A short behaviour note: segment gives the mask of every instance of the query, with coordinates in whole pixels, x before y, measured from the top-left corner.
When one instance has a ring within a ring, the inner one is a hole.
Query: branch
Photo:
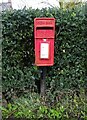
[[[40,3],[43,3],[49,5],[52,7],[55,7],[48,2],[44,2],[46,1]]]
[[[17,111],[17,107],[15,110],[11,112],[8,116],[8,118],[12,116],[10,115],[14,115],[12,114],[14,113]]]
[[[62,28],[60,27],[59,26],[59,30],[57,34],[56,35],[56,39],[60,33]]]

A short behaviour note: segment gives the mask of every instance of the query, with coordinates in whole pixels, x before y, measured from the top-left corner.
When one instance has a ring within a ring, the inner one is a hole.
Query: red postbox
[[[54,46],[55,30],[55,18],[35,18],[34,21],[34,30],[35,46],[35,65],[40,66],[52,66],[54,63]]]

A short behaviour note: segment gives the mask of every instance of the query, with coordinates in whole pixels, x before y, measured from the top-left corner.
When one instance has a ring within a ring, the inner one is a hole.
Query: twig
[[[44,1],[45,2],[40,2],[48,5],[49,5],[54,8],[54,6],[49,3]]]
[[[60,32],[62,28],[60,27],[59,26],[59,30],[57,34],[56,35],[56,39],[60,33]]]
[[[15,110],[11,112],[8,116],[8,118],[14,113],[15,113],[17,109],[15,109]]]

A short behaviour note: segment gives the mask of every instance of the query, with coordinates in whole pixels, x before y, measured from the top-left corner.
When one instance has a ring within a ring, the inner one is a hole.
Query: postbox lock
[[[46,42],[46,38],[44,38],[43,41]]]

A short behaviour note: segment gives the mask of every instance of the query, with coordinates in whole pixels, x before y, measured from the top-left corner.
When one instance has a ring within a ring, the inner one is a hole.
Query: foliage
[[[2,110],[3,119],[10,118],[21,118],[38,119],[45,119],[49,120],[47,119],[63,120],[67,119],[68,120],[72,120],[72,117],[74,120],[81,119],[87,120],[87,115],[86,117],[87,111],[87,104],[84,103],[87,103],[87,101],[86,97],[84,93],[84,91],[83,90],[79,97],[78,97],[75,93],[73,98],[73,94],[70,92],[72,91],[69,91],[65,93],[63,91],[63,96],[62,94],[61,98],[59,94],[56,94],[56,98],[59,97],[60,97],[59,101],[52,99],[53,100],[48,99],[48,97],[51,98],[51,94],[50,96],[47,95],[44,100],[43,102],[43,98],[40,98],[38,94],[34,93],[30,93],[27,99],[27,97],[21,97],[16,99],[15,98],[13,103],[10,103],[6,106],[8,107],[3,107],[1,108]],[[50,105],[48,104],[51,103]]]
[[[52,94],[53,92],[59,90],[63,90],[69,89],[76,90],[81,88],[85,88],[86,91],[87,71],[87,48],[86,46],[87,42],[87,38],[85,33],[84,35],[86,17],[84,13],[84,7],[79,7],[77,8],[64,10],[62,9],[53,8],[45,9],[40,10],[38,9],[35,10],[30,8],[31,9],[26,10],[26,9],[21,10],[5,11],[2,14],[2,20],[3,18],[2,24],[3,28],[2,32],[3,36],[2,49],[2,71],[3,77],[2,75],[3,83],[2,81],[3,89],[3,93],[7,99],[11,99],[14,95],[19,96],[21,92],[22,93],[27,91],[38,91],[37,89],[40,83],[36,83],[40,80],[40,77],[39,68],[34,65],[34,32],[33,28],[34,26],[33,22],[35,17],[55,17],[56,21],[55,43],[55,62],[54,66],[50,67],[47,67],[47,74],[46,78],[47,90],[50,90]]]
[[[1,110],[2,108],[3,119],[5,118],[9,118],[13,117],[18,118],[56,118],[54,117],[59,118],[63,117],[62,116],[63,111],[64,111],[63,107],[57,108],[57,110],[54,109],[56,108],[51,108],[46,105],[44,105],[42,104],[40,99],[38,95],[33,93],[34,94],[30,94],[29,98],[24,98],[24,97],[16,99],[13,104],[9,103],[7,106],[7,108],[2,107]]]
[[[65,9],[70,8],[71,9],[76,7],[74,6],[80,6],[85,3],[81,1],[83,0],[79,0],[73,1],[75,0],[67,0],[69,1],[65,0],[59,0],[60,9],[61,8]]]

